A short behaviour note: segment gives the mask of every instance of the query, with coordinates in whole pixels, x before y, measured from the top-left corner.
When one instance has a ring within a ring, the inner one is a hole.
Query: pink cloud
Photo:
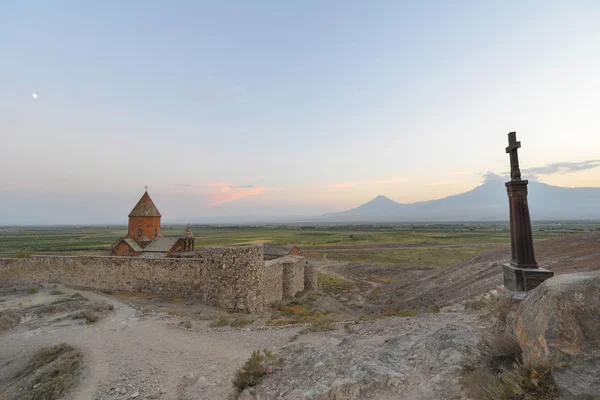
[[[231,202],[262,193],[266,189],[263,187],[255,187],[250,185],[238,186],[222,182],[216,182],[207,184],[209,188],[208,192],[209,206],[215,206]]]
[[[335,190],[340,190],[349,188],[353,187],[355,183],[353,182],[345,182],[343,183],[329,184],[328,187],[332,190],[337,191]]]

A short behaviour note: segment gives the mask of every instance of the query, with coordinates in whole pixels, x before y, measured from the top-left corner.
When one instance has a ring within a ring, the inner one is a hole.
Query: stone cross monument
[[[508,137],[509,146],[505,150],[510,155],[511,173],[511,181],[506,184],[509,201],[511,244],[512,257],[510,263],[503,265],[505,288],[511,291],[528,291],[536,287],[545,280],[553,276],[553,272],[539,267],[536,262],[534,250],[530,217],[527,199],[528,193],[527,189],[528,181],[521,179],[517,150],[521,147],[521,143],[516,140],[516,132],[509,132]]]

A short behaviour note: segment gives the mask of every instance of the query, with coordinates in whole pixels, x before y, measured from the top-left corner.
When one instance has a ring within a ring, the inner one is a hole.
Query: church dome
[[[186,238],[194,238],[194,235],[190,228],[189,223],[188,226],[185,232],[184,233],[183,237]]]
[[[150,197],[147,190],[140,199],[129,215],[129,217],[162,217],[156,206]]]

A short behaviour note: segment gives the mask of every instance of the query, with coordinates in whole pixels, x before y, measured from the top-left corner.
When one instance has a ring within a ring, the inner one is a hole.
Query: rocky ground
[[[442,312],[438,314],[425,314],[402,318],[394,317],[365,324],[347,325],[345,329],[326,334],[308,334],[285,346],[281,352],[282,366],[263,382],[243,395],[248,398],[265,399],[462,399],[467,398],[459,382],[464,355],[473,349],[486,329],[486,324],[475,315],[456,310],[459,312]]]
[[[0,393],[6,398],[16,398],[34,387],[14,387],[14,377],[40,348],[66,343],[82,353],[84,366],[78,384],[66,399],[233,399],[237,393],[231,383],[234,374],[255,349],[269,348],[281,356],[284,363],[256,390],[264,398],[382,398],[388,394],[400,395],[404,398],[435,398],[443,395],[447,398],[462,398],[462,392],[457,382],[462,356],[462,349],[476,342],[484,327],[475,315],[463,313],[461,307],[437,314],[424,314],[406,318],[391,318],[352,325],[337,324],[332,332],[299,334],[302,328],[264,328],[254,325],[250,328],[210,327],[210,320],[184,318],[177,312],[168,313],[132,307],[110,296],[53,285],[45,285],[1,294],[0,309],[5,317],[7,310],[54,309],[52,313],[29,314],[8,328],[0,337],[0,358],[3,362],[0,377]],[[81,311],[73,307],[68,309],[56,308],[56,302],[74,298],[83,308],[103,304],[102,314],[93,322],[68,316]],[[355,393],[349,397],[335,397],[335,393]],[[189,329],[182,327],[180,321],[190,321]]]
[[[466,300],[486,292],[500,282],[500,268],[497,263],[508,259],[508,249],[496,249],[470,261],[435,270],[420,269],[407,266],[375,266],[323,263],[323,270],[335,274],[324,295],[312,295],[274,307],[264,315],[251,317],[251,324],[240,320],[242,328],[228,326],[214,327],[220,317],[235,319],[215,309],[183,299],[157,299],[143,296],[111,295],[76,290],[54,285],[14,288],[0,292],[0,399],[19,399],[41,388],[36,374],[26,379],[18,376],[40,349],[65,343],[83,360],[75,387],[63,398],[70,399],[232,399],[239,394],[232,384],[234,374],[256,349],[269,348],[282,360],[261,383],[242,394],[241,399],[462,399],[466,397],[459,380],[465,358],[490,328],[478,311],[465,311]],[[559,273],[597,269],[600,264],[600,232],[574,237],[568,237],[536,244],[539,263]],[[342,322],[333,325],[334,331],[301,333],[305,326],[285,327],[265,326],[290,318],[302,321],[316,318],[322,322],[330,316]],[[377,320],[373,313],[382,316],[387,310],[392,317]],[[348,286],[338,277],[346,277],[353,285]]]
[[[0,309],[4,315],[9,309],[18,309],[55,301],[55,296],[48,294],[53,290],[60,290],[66,297],[78,293],[92,302],[104,302],[113,306],[114,310],[95,322],[89,323],[79,319],[65,319],[65,313],[61,311],[47,316],[30,316],[0,335],[0,358],[2,365],[0,376],[0,397],[7,391],[16,374],[21,370],[33,354],[42,347],[51,346],[65,342],[83,352],[84,368],[79,384],[67,399],[128,399],[132,398],[189,399],[226,399],[234,393],[231,380],[236,370],[249,356],[254,348],[279,348],[288,343],[300,328],[264,331],[246,331],[230,328],[209,328],[210,321],[194,321],[194,332],[178,326],[181,320],[178,316],[160,312],[155,315],[140,315],[140,311],[106,295],[83,291],[77,291],[64,287],[47,286],[37,288],[36,294],[25,291],[1,294]],[[7,393],[3,398],[19,398],[19,393]]]

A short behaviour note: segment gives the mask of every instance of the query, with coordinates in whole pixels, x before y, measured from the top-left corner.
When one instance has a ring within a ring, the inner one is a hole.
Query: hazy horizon
[[[353,208],[381,194],[403,204],[441,198],[473,189],[490,174],[505,175],[508,168],[507,133],[514,130],[523,146],[519,152],[524,178],[564,187],[600,187],[600,120],[596,117],[600,96],[600,24],[600,3],[583,1],[573,5],[557,1],[413,4],[394,1],[305,3],[262,1],[232,5],[186,1],[176,3],[107,1],[98,3],[32,1],[0,4],[0,35],[11,40],[1,41],[0,88],[0,225],[122,223],[147,186],[165,221],[224,216],[311,216]]]

